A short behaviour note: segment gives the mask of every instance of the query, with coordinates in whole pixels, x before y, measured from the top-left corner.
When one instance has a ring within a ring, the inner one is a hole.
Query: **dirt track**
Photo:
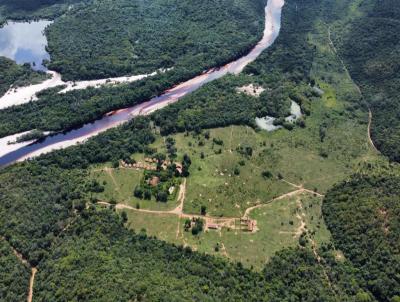
[[[238,219],[249,219],[250,214],[253,210],[264,206],[272,202],[284,199],[285,198],[295,196],[303,193],[307,193],[323,197],[324,195],[318,193],[311,190],[306,189],[301,185],[293,184],[287,181],[282,180],[298,189],[293,191],[289,192],[272,199],[268,202],[253,206],[246,209],[242,217],[216,217],[199,215],[191,214],[187,214],[183,212],[185,196],[186,194],[186,178],[180,186],[180,191],[178,197],[179,205],[175,208],[168,211],[156,210],[138,209],[134,207],[128,205],[122,204],[116,204],[114,208],[121,210],[125,209],[144,213],[159,215],[166,215],[164,214],[176,215],[180,218],[184,218],[193,219],[200,218],[205,220],[207,224],[217,224],[221,226],[230,226],[235,225],[235,221]],[[109,203],[104,201],[100,201],[96,203],[108,207],[113,205]],[[178,224],[177,236],[179,235],[179,226]]]
[[[370,144],[375,151],[379,153],[379,151],[376,147],[372,139],[371,134],[372,115],[372,112],[370,108],[369,110],[369,114],[368,131],[368,140]]]
[[[351,76],[349,71],[346,66],[344,62],[339,55],[335,46],[332,40],[331,39],[331,34],[330,27],[328,27],[328,37],[329,43],[333,51],[340,61],[345,71],[349,78],[354,84],[358,92],[361,96],[363,95],[361,90],[359,86],[355,83],[354,82]],[[369,143],[375,151],[379,153],[379,151],[376,147],[371,137],[371,132],[372,116],[372,112],[370,108],[368,108],[369,115],[368,130],[368,139]]]
[[[35,276],[37,272],[37,269],[33,267],[32,270],[29,286],[29,290],[27,300],[28,302],[32,302],[33,296],[33,289]]]
[[[33,294],[33,289],[35,276],[37,272],[37,268],[35,267],[31,267],[31,275],[29,285],[27,300],[28,302],[32,302]],[[30,265],[27,259],[24,258],[23,255],[16,250],[10,245],[11,248],[14,254],[22,264],[23,264],[30,267]],[[0,237],[0,241],[1,240],[7,241],[4,237]]]

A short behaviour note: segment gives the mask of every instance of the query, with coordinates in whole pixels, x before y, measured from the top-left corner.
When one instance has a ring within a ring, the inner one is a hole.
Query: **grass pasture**
[[[302,193],[294,196],[271,202],[253,210],[250,215],[257,223],[258,231],[251,233],[224,227],[219,230],[209,230],[196,236],[184,231],[184,218],[171,214],[144,213],[131,210],[124,210],[128,215],[128,221],[127,225],[138,233],[145,230],[147,235],[156,237],[171,243],[188,246],[198,251],[223,257],[227,257],[233,261],[239,261],[248,267],[252,266],[259,269],[278,251],[286,247],[292,247],[299,244],[300,229],[302,224],[297,215],[300,211],[304,212],[303,218],[307,229],[316,231],[312,237],[318,246],[330,241],[330,235],[321,216],[322,197],[313,197],[310,193]],[[299,206],[299,199],[302,204],[302,211]]]
[[[303,187],[324,195],[335,183],[344,180],[354,173],[377,167],[387,170],[384,159],[372,148],[367,139],[368,113],[359,106],[359,92],[330,45],[328,31],[324,24],[320,24],[318,34],[310,34],[309,41],[321,55],[314,58],[310,76],[324,93],[320,97],[309,101],[309,115],[304,117],[305,127],[297,126],[291,131],[283,129],[272,132],[263,131],[246,126],[233,126],[172,135],[179,160],[186,154],[191,157],[190,175],[187,180],[183,213],[199,215],[201,207],[205,206],[208,217],[242,217],[248,207],[259,206],[249,213],[251,218],[257,221],[258,232],[251,233],[225,227],[221,229],[203,232],[196,236],[184,231],[184,219],[174,214],[146,213],[128,210],[128,226],[138,232],[144,228],[147,234],[172,243],[190,246],[195,250],[228,258],[259,269],[280,249],[301,244],[306,248],[320,247],[324,243],[330,242],[330,234],[326,227],[321,212],[323,197],[304,192],[281,199],[270,201],[276,197]],[[128,171],[115,171],[115,178],[120,188],[114,185],[110,175],[103,172],[96,176],[99,180],[108,179],[103,198],[109,199],[114,197],[118,202],[125,202],[134,206],[136,202],[131,193],[142,172]],[[173,204],[161,205],[153,201],[140,204],[140,208],[160,210],[174,208]],[[165,137],[158,136],[151,148],[166,155]],[[133,154],[134,160],[143,160],[144,154]],[[306,242],[299,238],[305,233]]]
[[[134,207],[139,206],[140,209],[156,210],[166,211],[174,209],[177,205],[177,194],[173,194],[171,198],[168,202],[157,202],[153,196],[151,200],[143,200],[135,197],[133,193],[135,186],[140,183],[143,176],[143,170],[130,169],[120,168],[114,169],[107,166],[101,166],[91,170],[91,175],[92,179],[96,179],[100,184],[104,186],[104,192],[93,194],[99,200],[109,202],[113,201],[117,203],[122,203]]]

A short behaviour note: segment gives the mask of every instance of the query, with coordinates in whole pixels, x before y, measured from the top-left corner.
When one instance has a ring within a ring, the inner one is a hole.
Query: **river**
[[[267,48],[274,42],[279,33],[281,22],[281,12],[284,4],[284,0],[269,0],[265,9],[265,27],[263,37],[253,49],[245,56],[222,67],[212,69],[192,79],[180,84],[169,90],[160,96],[135,106],[119,110],[112,114],[108,114],[95,122],[83,125],[81,128],[64,133],[50,136],[40,142],[33,143],[28,145],[12,145],[13,150],[7,153],[3,153],[0,159],[0,166],[6,166],[16,161],[20,161],[59,149],[63,148],[83,142],[89,138],[109,129],[120,125],[139,115],[147,115],[168,105],[176,102],[183,97],[196,90],[205,84],[220,78],[229,73],[234,74],[238,74],[243,70],[245,66],[252,62]]]

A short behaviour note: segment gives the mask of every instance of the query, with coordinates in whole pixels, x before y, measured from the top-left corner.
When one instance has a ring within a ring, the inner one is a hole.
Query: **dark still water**
[[[49,55],[46,51],[45,48],[47,44],[47,40],[44,34],[44,29],[53,22],[49,21],[43,21],[27,22],[9,22],[0,29],[0,55],[11,59],[15,61],[19,64],[30,63],[33,69],[46,71],[46,69],[42,64],[43,60],[49,60]]]
[[[213,69],[203,74],[181,84],[167,91],[162,95],[146,102],[132,107],[120,110],[111,115],[107,115],[93,123],[87,124],[78,129],[69,132],[48,137],[43,141],[26,146],[22,146],[18,149],[10,152],[0,158],[0,166],[5,166],[17,161],[23,160],[29,158],[58,149],[67,147],[83,141],[102,132],[119,125],[139,115],[147,115],[153,112],[177,101],[186,95],[196,90],[203,85],[221,77],[229,73],[236,74],[240,73],[244,67],[256,59],[265,49],[271,45],[279,34],[281,17],[281,10],[285,0],[269,0],[266,9],[265,7],[266,18],[264,34],[262,40],[245,56],[222,67]]]

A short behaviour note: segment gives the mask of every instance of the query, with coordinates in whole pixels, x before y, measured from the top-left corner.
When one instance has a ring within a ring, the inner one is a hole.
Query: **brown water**
[[[0,157],[0,166],[5,166],[17,161],[23,160],[29,158],[58,149],[67,147],[83,141],[102,132],[126,122],[139,115],[147,115],[154,111],[162,108],[176,102],[183,97],[196,90],[205,84],[220,78],[229,73],[236,74],[240,73],[246,65],[252,62],[267,48],[273,43],[279,34],[281,19],[281,11],[284,4],[284,0],[269,0],[265,10],[266,15],[265,28],[263,37],[255,47],[245,56],[222,67],[212,69],[167,91],[163,94],[148,101],[135,106],[119,110],[115,113],[106,115],[102,118],[92,123],[86,124],[80,128],[69,132],[48,137],[43,141],[24,146]]]

